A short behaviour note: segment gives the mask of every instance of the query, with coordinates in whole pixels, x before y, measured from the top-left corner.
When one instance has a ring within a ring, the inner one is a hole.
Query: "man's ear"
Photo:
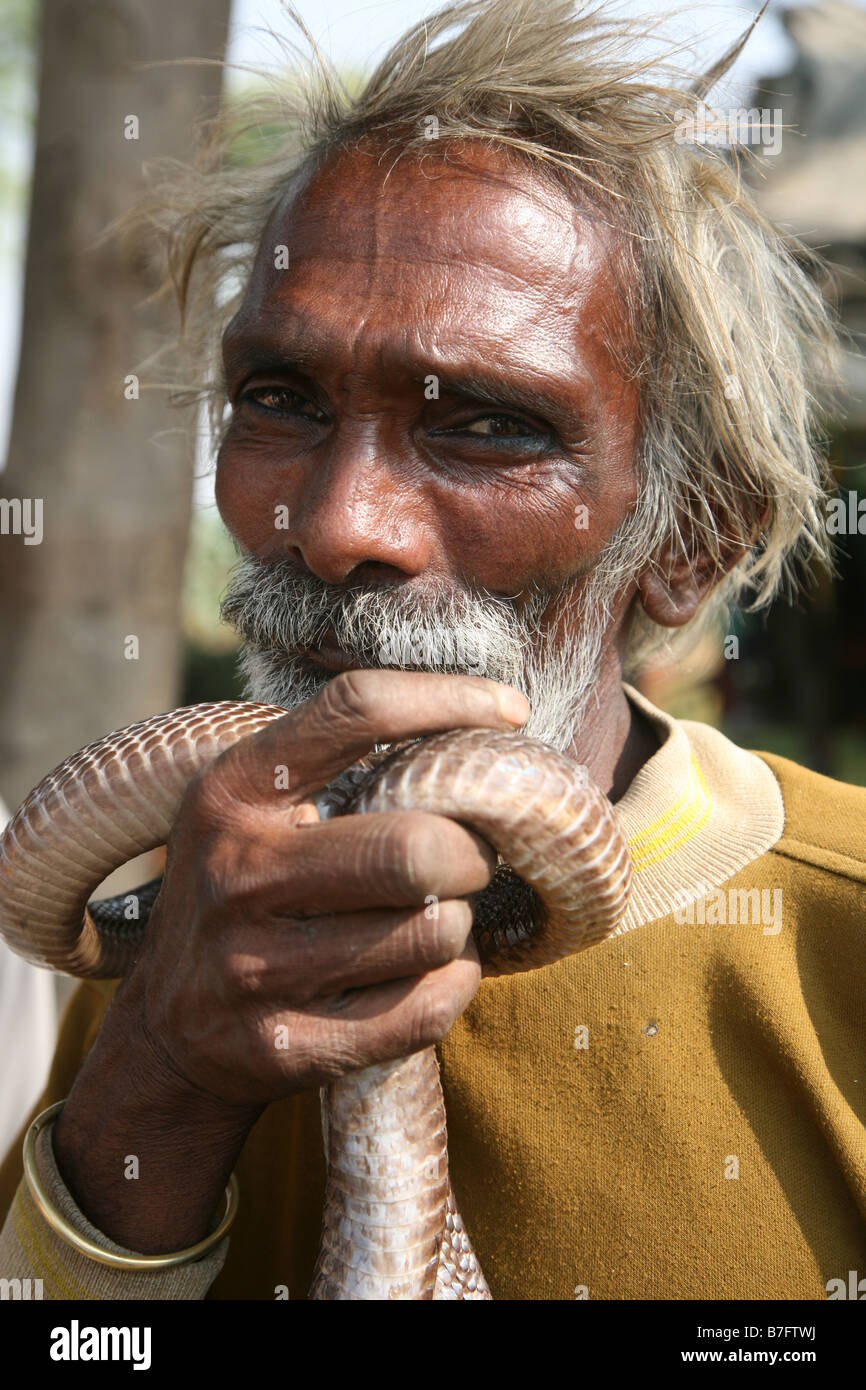
[[[637,578],[637,588],[645,612],[652,621],[664,627],[679,627],[690,621],[703,599],[753,546],[760,535],[769,516],[769,506],[765,506],[759,519],[753,528],[748,543],[722,539],[720,561],[714,558],[697,542],[689,547],[690,553],[684,554],[682,547],[669,543],[645,568]]]
[[[665,566],[663,559],[644,569],[638,578],[637,585],[641,603],[648,617],[655,623],[664,627],[676,627],[684,625],[693,617],[701,600],[711,587],[712,577],[707,578],[691,567],[690,562],[682,561],[677,565]]]

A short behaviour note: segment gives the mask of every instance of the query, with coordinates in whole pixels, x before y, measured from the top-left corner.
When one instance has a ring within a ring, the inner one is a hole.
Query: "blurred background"
[[[0,26],[0,498],[43,498],[44,540],[28,546],[23,536],[0,535],[0,798],[12,809],[57,761],[105,732],[177,704],[238,696],[233,635],[218,621],[218,605],[235,554],[214,506],[211,449],[200,418],[172,408],[146,364],[175,326],[172,305],[151,302],[152,272],[142,258],[99,235],[141,193],[142,165],[153,158],[190,156],[194,123],[260,81],[256,70],[279,71],[284,56],[268,30],[287,31],[278,0],[3,0]],[[842,405],[832,423],[831,457],[847,528],[838,537],[838,571],[798,600],[709,635],[687,661],[657,665],[639,681],[649,698],[678,716],[713,722],[743,746],[781,753],[833,777],[866,785],[866,366],[861,355],[866,312],[866,3],[778,3],[774,0],[722,88],[708,95],[708,104],[781,109],[786,128],[779,154],[759,153],[750,176],[763,208],[831,261],[839,313],[848,332]],[[53,1045],[58,993],[55,979],[0,953],[0,1044],[7,1058],[0,1098],[0,1151],[41,1088]],[[435,0],[295,0],[316,40],[350,82],[359,80],[407,26],[437,8]],[[674,13],[666,29],[686,45],[683,62],[706,68],[740,35],[758,6],[703,3]],[[656,17],[662,7],[644,0],[620,0],[615,10]],[[153,873],[154,864],[134,866],[110,888],[137,884]],[[212,60],[195,66],[164,64],[186,56]]]

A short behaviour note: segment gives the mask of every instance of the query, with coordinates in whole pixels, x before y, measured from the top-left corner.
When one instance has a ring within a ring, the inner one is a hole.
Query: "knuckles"
[[[398,861],[400,881],[405,890],[420,902],[431,895],[452,898],[479,891],[489,882],[495,867],[495,855],[474,833],[444,817],[427,813],[406,812],[395,828],[394,854]]]
[[[441,890],[441,872],[443,857],[443,836],[428,820],[411,822],[404,830],[401,861],[402,874],[407,890],[414,896],[422,898]]]
[[[226,796],[218,760],[199,770],[189,781],[175,823],[178,830],[183,829],[196,836],[218,828],[226,819]]]
[[[226,997],[241,1004],[247,1001],[256,1001],[263,996],[267,966],[260,955],[231,947],[228,947],[220,952],[219,965],[219,973],[223,990]]]
[[[340,673],[330,680],[317,697],[316,710],[318,717],[323,720],[328,728],[348,728],[360,734],[366,733],[374,725],[377,708],[377,693],[382,685],[377,671],[359,670]]]
[[[459,1013],[459,1009],[450,995],[438,987],[420,990],[411,1017],[408,1052],[415,1052],[435,1045],[443,1039],[450,1029]]]
[[[414,958],[419,965],[431,968],[446,964],[462,953],[472,925],[472,910],[464,900],[448,900],[441,902],[436,900],[434,913],[428,917],[429,906],[413,915],[409,922],[410,938]]]

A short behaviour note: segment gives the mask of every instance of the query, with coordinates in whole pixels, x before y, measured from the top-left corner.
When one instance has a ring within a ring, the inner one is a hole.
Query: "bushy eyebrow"
[[[480,363],[466,359],[459,361],[439,359],[434,351],[425,356],[415,353],[394,359],[393,368],[416,381],[421,394],[432,376],[436,379],[438,390],[501,408],[510,408],[538,416],[557,427],[586,432],[589,412],[583,402],[581,408],[576,408],[565,383],[560,389],[554,380],[546,386],[539,383],[537,371],[528,364],[522,371],[517,363],[511,371],[493,372]],[[228,397],[228,378],[261,373],[293,374],[314,377],[323,357],[323,348],[312,335],[284,350],[269,336],[241,330],[225,338],[225,365],[221,368],[223,389]]]
[[[500,407],[509,407],[542,417],[554,424],[573,427],[576,423],[585,423],[585,414],[553,387],[544,389],[525,377],[502,376],[467,366],[458,370],[446,369],[437,371],[432,363],[427,372],[437,377],[439,390]]]
[[[230,378],[237,378],[254,372],[286,372],[310,370],[319,356],[308,339],[307,346],[300,342],[293,344],[290,351],[281,347],[268,335],[262,335],[242,329],[235,329],[226,331],[223,337],[220,367],[222,384],[227,388]]]

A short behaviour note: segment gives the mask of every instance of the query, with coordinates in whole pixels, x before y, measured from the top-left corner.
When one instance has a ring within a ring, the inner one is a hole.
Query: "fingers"
[[[214,763],[209,781],[214,782],[225,805],[276,805],[280,798],[294,802],[305,799],[380,743],[393,742],[463,727],[486,727],[512,730],[524,723],[529,711],[525,698],[512,688],[478,677],[383,670],[359,670],[339,674],[316,697],[249,738],[242,740]]]
[[[302,1072],[308,1068],[335,1078],[352,1069],[403,1057],[440,1042],[470,1003],[480,983],[481,971],[471,938],[460,958],[417,978],[393,980],[311,1003],[303,1012],[278,1016],[287,1031],[286,1056],[292,1058],[292,1067]],[[264,1027],[270,1032],[277,1016],[269,1019]]]
[[[298,846],[287,882],[290,900],[309,913],[380,907],[414,907],[432,895],[439,899],[451,899],[482,890],[489,882],[496,865],[496,853],[479,834],[444,817],[424,812],[394,812],[342,818],[305,827],[294,843]]]
[[[227,925],[244,922],[378,908],[416,907],[431,895],[443,901],[479,891],[489,883],[496,864],[496,853],[479,834],[445,817],[425,812],[395,812],[347,816],[286,831],[281,817],[259,818],[259,833],[253,852],[246,840],[225,835],[208,873],[207,899],[220,904],[219,915]]]
[[[226,970],[232,993],[240,1003],[261,993],[269,999],[303,1008],[315,1001],[326,1003],[346,993],[385,981],[415,977],[448,964],[463,954],[471,936],[472,910],[465,900],[434,901],[417,910],[396,909],[346,913],[261,925],[245,934],[242,947],[231,951]]]
[[[482,978],[465,899],[488,885],[497,855],[478,834],[448,818],[421,812],[354,815],[321,822],[310,799],[317,790],[377,745],[462,727],[514,729],[529,715],[521,695],[481,678],[389,671],[357,671],[338,675],[317,697],[229,750],[193,780],[170,838],[165,880],[137,968],[161,982],[148,996],[148,1026],[190,1081],[234,1104],[254,1096],[265,1101],[371,1063],[398,1058],[440,1040],[467,1006]]]

